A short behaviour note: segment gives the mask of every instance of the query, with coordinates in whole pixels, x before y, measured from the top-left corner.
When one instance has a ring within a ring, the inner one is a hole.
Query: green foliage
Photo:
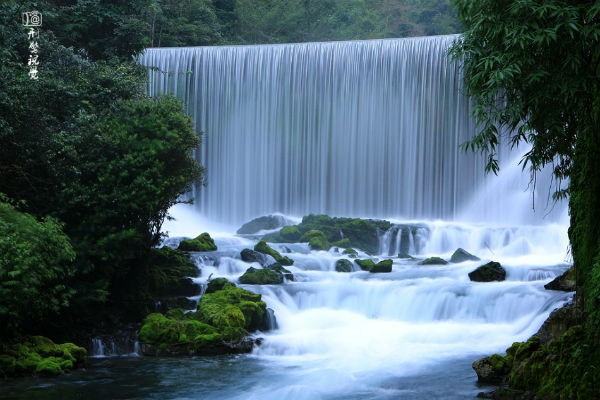
[[[265,254],[272,256],[277,262],[283,265],[288,266],[293,265],[294,261],[286,256],[283,256],[278,252],[269,246],[267,244],[263,239],[255,245],[254,250],[259,252]]]
[[[149,0],[150,6],[146,9],[145,22],[149,27],[149,47],[171,47],[212,45],[221,43],[221,28],[218,21],[216,9],[210,0],[191,0],[182,2],[177,0]]]
[[[193,239],[186,239],[180,242],[178,248],[179,250],[186,251],[198,252],[213,251],[217,250],[217,246],[215,245],[214,241],[207,232],[205,232]]]
[[[600,159],[597,152],[600,147],[600,24],[600,2],[591,0],[571,2],[560,0],[538,2],[527,0],[496,1],[492,0],[465,1],[454,0],[467,31],[453,47],[453,54],[463,60],[467,89],[476,102],[475,114],[482,130],[466,147],[485,150],[489,156],[488,170],[498,170],[495,153],[501,136],[506,134],[513,147],[525,141],[532,146],[523,159],[523,166],[535,171],[547,164],[553,165],[557,182],[570,178],[568,191],[559,187],[554,197],[570,195],[571,224],[569,233],[576,272],[577,298],[583,305],[587,320],[584,329],[575,329],[547,347],[533,354],[522,367],[522,373],[510,378],[513,385],[534,390],[545,398],[598,398],[597,379],[600,315],[600,229],[597,222],[600,217]]]
[[[460,26],[448,0],[427,0],[423,1],[391,0],[306,0],[301,2],[289,0],[236,0],[233,7],[235,19],[229,11],[227,24],[234,33],[233,41],[247,43],[273,43],[342,40],[367,39],[414,36],[438,34],[456,33],[460,31]]]
[[[9,204],[0,202],[0,332],[4,334],[11,333],[20,328],[31,327],[49,314],[55,314],[68,305],[74,291],[64,283],[75,274],[73,262],[75,254],[67,236],[63,232],[61,224],[49,216],[40,222],[29,214],[20,212]]]
[[[468,92],[475,101],[474,113],[481,128],[480,133],[467,143],[466,148],[485,150],[489,158],[487,169],[497,173],[499,167],[496,156],[497,147],[501,136],[506,135],[509,142],[516,147],[522,142],[530,143],[532,147],[523,158],[523,167],[529,166],[534,172],[547,164],[553,164],[555,173],[559,181],[569,176],[577,133],[589,123],[590,106],[595,94],[589,83],[597,80],[599,55],[600,26],[598,22],[600,5],[595,1],[566,2],[562,0],[538,2],[527,0],[497,1],[492,0],[455,0],[459,15],[467,30],[453,46],[452,55],[462,60]]]
[[[157,274],[151,249],[160,239],[159,230],[168,210],[202,172],[190,154],[199,144],[179,101],[168,97],[150,99],[145,94],[145,70],[133,62],[93,61],[58,42],[67,42],[60,29],[53,33],[54,3],[43,3],[44,25],[39,37],[40,55],[39,80],[31,80],[27,74],[28,53],[26,29],[20,25],[20,13],[32,4],[9,1],[0,4],[0,114],[0,191],[12,199],[22,201],[20,208],[39,218],[49,215],[61,221],[78,257],[68,275],[62,276],[39,297],[40,301],[53,295],[55,287],[65,292],[64,300],[58,301],[63,307],[70,296],[69,309],[63,318],[40,320],[44,329],[62,332],[65,324],[75,326],[105,318],[106,314],[132,318],[147,313],[148,299],[162,278]],[[108,17],[118,19],[128,15],[119,11],[122,4],[95,9],[90,18],[106,13],[120,13]],[[90,41],[100,55],[104,51],[120,56],[125,54],[111,48],[111,44]],[[100,2],[79,1],[77,7],[88,7]],[[0,298],[3,305],[14,301],[12,296]],[[60,308],[53,302],[47,301],[47,310]],[[107,40],[119,39],[119,35],[106,35]],[[126,39],[112,44],[127,46]],[[87,29],[82,22],[77,29]],[[6,257],[18,256],[7,252]]]

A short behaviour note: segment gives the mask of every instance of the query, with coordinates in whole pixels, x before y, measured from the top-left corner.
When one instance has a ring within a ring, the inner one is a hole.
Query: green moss
[[[386,259],[388,260],[383,260],[379,262],[373,266],[369,269],[369,272],[374,273],[388,273],[392,271],[392,269],[393,261],[390,259]]]
[[[85,349],[72,343],[56,344],[48,338],[40,336],[26,337],[22,342],[3,346],[5,354],[0,355],[0,374],[7,376],[37,373],[53,375],[58,375],[75,367],[85,364],[87,353]]]
[[[208,294],[213,293],[217,291],[227,289],[234,288],[235,286],[236,285],[224,278],[216,278],[209,281],[206,289],[205,294]]]
[[[308,242],[311,249],[314,250],[328,250],[331,246],[329,242],[325,233],[319,230],[310,230],[303,234],[299,241],[304,242]]]
[[[170,345],[188,342],[190,339],[199,335],[217,333],[216,328],[200,321],[191,319],[184,320],[169,318],[161,314],[155,313],[147,316],[144,321],[139,333],[139,339],[141,343],[158,344],[165,344]]]
[[[347,248],[341,253],[345,255],[356,256],[358,255],[358,252],[353,248]]]
[[[239,279],[239,282],[243,284],[256,284],[260,285],[269,284],[279,284],[283,283],[283,274],[277,272],[273,270],[266,268],[261,269],[257,269],[253,267],[249,267],[245,272]]]
[[[41,360],[36,366],[35,372],[40,374],[53,375],[61,375],[64,371],[62,367],[64,365],[62,361],[58,358],[54,357],[48,357]]]
[[[339,259],[338,261],[337,259],[335,266],[335,270],[338,272],[352,272],[353,268],[352,269],[352,264],[349,260],[345,259]]]
[[[445,260],[439,257],[430,257],[418,263],[418,265],[445,265],[449,263]]]
[[[333,218],[326,215],[314,215],[312,214],[304,217],[301,223],[295,227],[302,236],[294,241],[301,242],[310,242],[310,238],[303,237],[307,232],[314,231],[319,231],[324,234],[319,236],[321,240],[313,240],[312,246],[318,250],[328,250],[330,242],[339,247],[347,247],[352,246],[363,250],[370,254],[376,254],[378,250],[378,240],[380,233],[391,228],[392,224],[387,221],[346,218]],[[291,242],[293,237],[288,234],[295,231],[295,228],[286,227],[276,233],[263,236],[264,240],[275,242]],[[281,235],[284,229],[287,229],[286,235]]]
[[[213,240],[207,232],[205,232],[193,239],[186,239],[180,242],[178,249],[183,251],[194,252],[214,251],[217,250],[217,247]]]
[[[372,267],[376,266],[372,259],[357,259],[353,261],[363,270],[366,271],[370,271]]]
[[[279,232],[280,237],[284,240],[282,241],[291,242],[295,242],[299,240],[301,236],[301,234],[297,226],[287,226],[282,228]]]
[[[254,250],[259,252],[265,254],[272,256],[277,262],[283,265],[288,266],[293,265],[293,260],[287,257],[283,256],[278,252],[272,248],[263,240],[261,240],[255,245]]]

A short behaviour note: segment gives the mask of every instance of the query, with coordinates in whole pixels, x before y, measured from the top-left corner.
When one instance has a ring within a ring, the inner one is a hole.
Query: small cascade
[[[95,358],[122,357],[126,356],[131,357],[136,357],[140,355],[139,344],[137,337],[137,333],[135,329],[116,332],[117,333],[109,335],[101,335],[91,338],[90,357]]]

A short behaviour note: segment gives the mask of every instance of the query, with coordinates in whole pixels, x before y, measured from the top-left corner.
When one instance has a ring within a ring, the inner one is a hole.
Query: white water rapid
[[[394,259],[393,270],[390,274],[373,274],[358,269],[350,273],[335,272],[335,262],[341,258],[352,260],[333,249],[328,252],[309,250],[307,244],[272,244],[275,248],[295,260],[292,270],[295,279],[280,285],[241,285],[260,294],[277,317],[278,330],[257,334],[265,340],[251,355],[265,370],[245,377],[243,394],[217,390],[205,394],[203,398],[274,399],[373,399],[420,398],[423,388],[407,388],[400,382],[437,371],[438,377],[452,376],[458,367],[457,377],[470,383],[445,384],[427,398],[474,398],[476,377],[469,367],[471,362],[481,356],[503,351],[515,341],[525,340],[537,330],[552,310],[571,298],[570,294],[545,290],[543,286],[568,268],[565,258],[568,242],[564,227],[559,225],[494,228],[464,224],[435,222],[423,224],[413,235],[411,252],[418,260],[434,254],[448,259],[459,244],[483,260],[440,266],[419,266],[416,261],[387,255],[396,251],[400,242],[391,235],[382,234],[380,240],[381,258]],[[203,285],[209,278],[224,277],[235,282],[250,265],[239,259],[242,248],[252,248],[256,241],[224,234],[215,239],[220,251],[195,256],[202,275],[195,280]],[[500,261],[507,271],[507,280],[503,282],[477,283],[469,280],[468,273],[489,260]]]

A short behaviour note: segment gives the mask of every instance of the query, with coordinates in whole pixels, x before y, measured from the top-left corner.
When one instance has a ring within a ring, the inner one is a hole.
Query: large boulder
[[[486,357],[475,361],[472,366],[476,373],[478,378],[478,382],[482,384],[502,384],[510,371],[511,365],[505,357],[498,354],[493,354],[492,356]]]
[[[379,238],[382,232],[389,230],[392,226],[391,222],[380,220],[372,220],[352,218],[344,218],[330,217],[326,215],[315,215],[311,214],[303,218],[301,223],[295,226],[302,236],[294,242],[308,242],[313,249],[328,250],[331,243],[338,247],[351,247],[358,248],[370,254],[377,254],[379,249]],[[291,242],[292,237],[298,233],[291,228],[285,228],[280,231],[272,234],[265,235],[263,239],[270,242]],[[318,231],[323,233],[318,240],[316,239],[311,243],[304,235],[311,231]]]
[[[571,268],[544,286],[545,289],[550,290],[564,291],[567,292],[575,291],[576,287],[575,271],[573,266]]]
[[[248,249],[243,249],[241,252],[241,259],[246,262],[255,262],[259,264],[263,267],[265,267],[273,263],[275,259],[268,255],[254,250]]]
[[[186,239],[180,242],[178,248],[180,250],[190,252],[198,252],[213,251],[217,250],[217,247],[213,240],[207,232],[205,232],[193,239]]]
[[[205,355],[250,352],[254,342],[247,337],[249,332],[269,329],[268,314],[265,303],[261,299],[261,295],[245,290],[222,278],[218,278],[209,282],[205,292],[198,303],[197,312],[184,313],[180,310],[172,310],[167,315],[159,314],[151,314],[146,317],[140,330],[139,336],[142,352],[147,355]]]
[[[375,265],[374,261],[370,259],[355,259],[354,261],[362,270],[366,271],[370,271]]]
[[[461,248],[458,248],[452,255],[450,259],[450,262],[455,263],[461,263],[467,261],[478,261],[481,259]]]
[[[387,259],[379,262],[370,268],[369,272],[374,273],[388,273],[392,271],[392,268],[393,262],[391,259]]]
[[[302,242],[309,242],[309,247],[313,250],[328,250],[331,246],[325,233],[319,230],[310,230],[303,234],[299,241]]]
[[[283,283],[284,279],[283,274],[279,272],[267,268],[257,269],[253,267],[249,267],[239,279],[239,283],[244,284],[254,284],[258,285],[273,284],[279,284]]]
[[[506,272],[504,268],[502,268],[501,264],[497,262],[492,261],[479,267],[473,271],[468,274],[471,281],[480,282],[504,281],[506,277]]]
[[[352,272],[353,268],[352,264],[349,260],[345,259],[339,259],[338,261],[337,259],[335,266],[335,270],[338,272]]]
[[[279,228],[287,224],[288,222],[283,216],[273,215],[269,215],[256,218],[244,224],[237,230],[237,234],[248,235],[257,233],[263,230],[271,230]]]
[[[285,266],[289,266],[293,265],[294,261],[286,256],[283,256],[278,252],[272,248],[263,240],[261,240],[255,245],[254,250],[258,252],[272,256],[275,260],[277,262]]]
[[[286,280],[293,281],[294,279],[292,272],[285,268],[279,263],[275,263],[265,267],[282,275]]]
[[[449,262],[439,257],[430,257],[418,263],[418,265],[445,265]]]

